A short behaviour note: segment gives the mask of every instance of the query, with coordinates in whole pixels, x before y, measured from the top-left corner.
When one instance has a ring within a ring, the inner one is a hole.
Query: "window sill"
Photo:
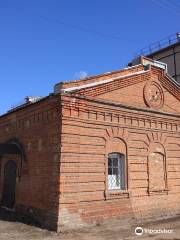
[[[105,199],[108,199],[106,200],[111,199],[126,198],[128,198],[130,197],[130,192],[127,190],[107,190],[109,191],[105,191]]]
[[[164,194],[168,194],[169,190],[167,189],[158,189],[160,190],[156,189],[158,190],[149,189],[148,192],[149,195],[153,195]]]

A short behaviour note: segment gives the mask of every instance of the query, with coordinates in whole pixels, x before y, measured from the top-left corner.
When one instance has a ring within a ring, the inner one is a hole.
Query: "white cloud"
[[[75,73],[74,76],[76,79],[85,79],[88,75],[89,74],[85,71],[83,70],[79,70],[81,71]]]

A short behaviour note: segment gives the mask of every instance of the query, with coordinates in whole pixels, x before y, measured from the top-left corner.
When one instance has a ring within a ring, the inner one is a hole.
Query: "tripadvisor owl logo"
[[[136,227],[135,230],[135,234],[141,236],[143,233],[143,228],[139,227]]]

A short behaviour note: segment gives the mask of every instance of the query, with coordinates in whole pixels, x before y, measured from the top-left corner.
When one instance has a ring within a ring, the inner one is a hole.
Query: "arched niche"
[[[157,142],[151,142],[149,146],[149,154],[156,152],[160,153],[164,155],[165,155],[165,149],[163,145],[161,143]]]
[[[167,183],[166,158],[166,154],[164,146],[161,143],[157,142],[152,142],[149,147],[148,158],[148,188],[149,192],[163,192],[167,190]]]
[[[10,154],[10,155],[14,156],[18,156],[19,160],[18,169],[18,174],[20,179],[21,175],[23,163],[25,163],[26,166],[27,164],[27,160],[23,145],[22,145],[18,139],[14,138],[13,139],[9,139],[8,141],[1,143],[0,144],[0,159],[1,159],[5,156]]]

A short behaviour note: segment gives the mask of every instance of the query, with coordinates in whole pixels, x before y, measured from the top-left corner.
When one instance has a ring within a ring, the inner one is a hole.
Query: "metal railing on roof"
[[[169,35],[169,36],[158,41],[151,44],[147,47],[143,48],[138,51],[134,53],[134,57],[137,57],[143,55],[143,56],[147,56],[153,53],[169,46],[178,42],[180,42],[180,32],[177,33],[172,35]]]

